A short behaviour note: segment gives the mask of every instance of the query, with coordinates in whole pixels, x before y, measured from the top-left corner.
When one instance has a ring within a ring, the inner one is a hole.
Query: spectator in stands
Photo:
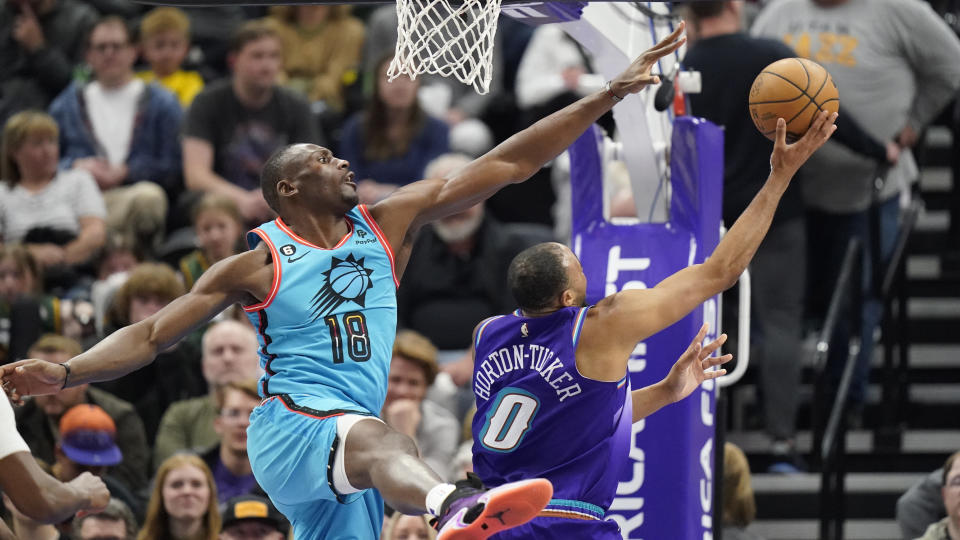
[[[512,110],[514,106],[511,87],[510,94],[504,92],[504,53],[501,45],[505,31],[498,30],[494,38],[491,65],[491,80],[488,94],[479,94],[472,86],[463,84],[454,78],[425,73],[418,76],[422,81],[418,94],[420,103],[428,114],[445,121],[449,128],[449,145],[451,151],[464,153],[477,157],[493,147],[494,135],[490,128],[481,119],[492,109],[501,114],[503,109]],[[367,19],[367,39],[364,44],[362,63],[362,74],[365,81],[365,90],[376,80],[376,64],[384,56],[394,54],[398,31],[398,17],[395,6],[383,5],[372,12]],[[498,130],[505,138],[517,131],[514,121]],[[527,26],[504,16],[498,22],[500,29],[511,25],[511,21],[518,26]],[[439,15],[443,15],[441,4],[433,4],[430,9]]]
[[[763,424],[777,462],[771,469],[782,472],[796,472],[802,465],[795,449],[795,432],[801,371],[807,242],[805,213],[800,182],[795,182],[784,194],[768,233],[750,264],[752,289],[751,319],[756,330],[751,335],[760,376],[759,392],[762,398]],[[701,73],[703,91],[689,96],[693,114],[704,117],[725,129],[723,218],[727,225],[732,224],[761,188],[769,170],[769,162],[758,149],[771,149],[773,144],[757,130],[748,115],[744,114],[745,101],[757,74],[774,61],[794,57],[796,53],[780,41],[750,36],[742,32],[743,2],[730,0],[722,2],[700,2],[688,4],[696,38],[684,57],[684,65]],[[890,138],[885,146],[862,131],[845,110],[836,135],[847,146],[872,158],[877,166],[895,163],[900,149]],[[724,328],[735,327],[737,318],[737,290],[724,293]],[[794,265],[784,266],[783,260],[797,261]]]
[[[448,151],[448,128],[443,122],[427,115],[416,100],[420,82],[405,75],[388,82],[387,72],[392,55],[384,58],[377,64],[374,90],[364,110],[348,119],[343,128],[340,155],[342,159],[349,161],[359,183],[360,197],[363,202],[375,202],[397,187],[422,179],[427,165],[431,160]]]
[[[208,395],[172,403],[162,418],[155,445],[154,463],[159,463],[178,451],[184,450],[203,451],[215,445],[219,440],[213,426],[218,413],[215,394],[217,389],[231,383],[260,377],[257,336],[249,323],[232,320],[226,320],[214,324],[207,329],[202,338],[202,374],[208,386]]]
[[[946,511],[946,517],[940,521],[932,524],[927,528],[925,533],[917,540],[960,540],[960,452],[956,452],[947,459],[942,470],[942,484],[941,491],[942,501]]]
[[[200,373],[200,355],[194,344],[187,340],[183,340],[158,354],[159,361],[114,380],[96,384],[101,388],[133,404],[144,424],[148,444],[152,445],[162,417],[169,405],[176,401],[204,395],[206,389]],[[175,272],[168,266],[157,263],[145,263],[136,267],[113,297],[106,327],[108,332],[146,319],[186,292]]]
[[[5,244],[0,247],[0,363],[6,363],[23,357],[27,349],[36,339],[45,325],[30,324],[30,331],[25,331],[22,323],[18,332],[14,332],[14,325],[27,319],[20,312],[21,304],[40,292],[40,280],[39,266],[34,258],[23,246],[15,244]],[[32,338],[24,339],[28,333]],[[33,311],[27,307],[27,311]]]
[[[469,358],[462,358],[469,347],[474,325],[483,318],[512,310],[515,302],[506,286],[506,270],[513,257],[527,247],[554,239],[549,229],[539,225],[501,223],[485,212],[484,206],[480,204],[431,224],[422,231],[415,242],[410,260],[398,293],[398,320],[400,325],[420,332],[441,350],[440,363],[459,386],[465,384],[472,375],[472,364]],[[425,177],[444,177],[469,163],[470,157],[449,153],[434,160],[427,168]],[[448,364],[453,359],[461,359],[458,364]]]
[[[108,234],[106,244],[97,258],[97,278],[90,286],[90,299],[94,306],[98,337],[105,335],[105,326],[107,322],[107,314],[111,306],[112,300],[116,292],[126,281],[129,274],[141,261],[133,245],[124,235],[117,233]]]
[[[808,211],[808,268],[812,311],[821,317],[825,312],[848,241],[857,237],[864,247],[863,266],[864,301],[861,307],[862,323],[860,328],[839,327],[835,335],[844,346],[831,346],[829,363],[834,386],[838,383],[847,354],[846,337],[851,332],[860,332],[861,342],[850,398],[852,405],[850,420],[854,428],[862,422],[862,410],[874,348],[874,331],[882,314],[882,303],[875,293],[874,270],[881,271],[893,248],[898,225],[900,198],[908,196],[908,185],[916,181],[918,173],[910,148],[916,143],[917,135],[956,95],[960,85],[960,40],[925,2],[892,0],[869,2],[842,0],[784,0],[770,3],[754,22],[753,34],[783,40],[800,55],[822,63],[841,90],[843,109],[862,122],[864,130],[879,141],[896,139],[902,148],[897,164],[889,168],[881,187],[875,190],[877,176],[884,176],[874,160],[858,156],[830,141],[805,164],[801,186]],[[870,218],[871,206],[878,214],[879,229],[871,231]],[[871,254],[874,245],[880,246],[880,253]],[[847,326],[849,318],[843,317],[840,322]]]
[[[212,471],[217,490],[218,498],[221,503],[232,497],[261,491],[253,475],[247,452],[247,443],[246,430],[249,425],[250,414],[259,404],[261,399],[258,394],[256,379],[228,383],[215,391],[218,413],[213,422],[213,428],[217,435],[219,442],[201,456]]]
[[[907,492],[898,499],[896,507],[896,518],[905,539],[914,539],[923,535],[928,526],[944,518],[945,512],[942,495],[943,481],[943,468],[938,468],[910,487]]]
[[[79,404],[69,409],[61,418],[59,422],[60,439],[55,445],[55,462],[51,468],[51,474],[60,482],[69,482],[86,472],[101,478],[105,483],[112,497],[116,497],[133,507],[140,508],[141,504],[124,484],[110,475],[112,467],[118,464],[122,459],[122,454],[115,441],[116,428],[112,420],[103,409],[95,405]],[[56,537],[56,528],[67,534],[72,527],[69,518],[46,528],[42,523],[31,519],[25,515],[14,512],[14,529],[21,538]]]
[[[600,89],[605,81],[602,76],[591,74],[586,57],[579,44],[565,33],[559,25],[542,25],[535,30],[520,62],[517,74],[515,90],[519,107],[525,114],[524,124],[529,125],[540,119],[588,94]]]
[[[500,223],[485,213],[481,204],[431,224],[417,237],[408,267],[398,293],[398,320],[402,326],[416,330],[424,335],[442,351],[463,351],[468,349],[475,324],[488,316],[509,311],[516,306],[506,286],[506,269],[514,256],[533,244],[553,240],[550,231],[544,227],[528,225],[508,225]],[[426,177],[445,178],[470,162],[470,157],[460,154],[446,154],[432,161],[427,167]]]
[[[92,174],[104,195],[107,211],[107,224],[109,228],[137,240],[136,245],[150,254],[157,248],[164,231],[168,196],[175,197],[179,191],[180,149],[177,136],[182,113],[175,96],[155,83],[146,84],[135,76],[133,67],[137,52],[125,20],[113,16],[102,19],[92,29],[87,45],[86,59],[93,71],[93,80],[86,84],[71,83],[52,103],[50,112],[60,125],[61,167],[85,170]]]
[[[111,498],[106,508],[98,512],[79,515],[73,521],[72,526],[73,532],[72,536],[74,540],[132,540],[136,537],[138,526],[130,509],[119,499]]]
[[[224,195],[211,193],[204,196],[193,208],[193,223],[198,249],[179,260],[179,268],[187,290],[192,289],[195,282],[210,266],[229,256],[239,253],[244,234],[244,221],[234,200]]]
[[[422,459],[443,478],[448,477],[451,463],[458,447],[460,436],[460,424],[451,412],[425,398],[428,388],[433,384],[438,372],[436,360],[437,350],[425,337],[411,330],[399,330],[396,336],[388,379],[387,395],[382,410],[382,418],[390,426],[414,440],[417,444]]]
[[[58,481],[45,471],[29,452],[29,448],[17,431],[12,407],[8,399],[0,400],[0,489],[3,493],[4,503],[9,507],[18,508],[23,515],[43,523],[55,523],[70,517],[79,510],[98,510],[106,507],[110,494],[102,480],[88,473],[83,473],[68,483]],[[0,538],[11,538],[12,532],[0,519]]]
[[[727,540],[762,540],[762,538],[748,528],[755,518],[756,514],[756,505],[751,480],[749,464],[743,451],[735,445],[729,442],[724,444],[724,455],[722,495],[722,537]]]
[[[251,495],[244,495],[231,498],[226,502],[222,517],[223,522],[220,540],[243,540],[254,538],[261,540],[283,540],[288,529],[289,525],[284,517],[267,498]]]
[[[362,22],[351,14],[351,5],[298,5],[294,6],[278,6],[271,8],[271,18],[276,21],[283,44],[283,85],[304,95],[312,102],[322,102],[338,114],[344,111],[344,87],[357,79],[365,30]]]
[[[54,119],[44,112],[24,111],[11,116],[4,127],[0,153],[0,176],[4,181],[0,186],[0,227],[4,243],[24,242],[42,267],[55,267],[85,263],[104,245],[106,212],[102,196],[90,173],[84,170],[58,170],[59,151],[58,142],[58,127]]]
[[[140,26],[140,42],[143,56],[150,69],[139,72],[137,76],[146,82],[157,81],[165,88],[176,95],[181,105],[185,109],[190,105],[194,97],[203,89],[204,81],[199,72],[183,70],[182,67],[190,46],[190,21],[186,14],[178,8],[166,6],[152,9],[142,20]]]
[[[178,454],[170,457],[161,464],[156,475],[148,506],[146,518],[138,536],[137,540],[179,540],[183,539],[200,540],[217,540],[221,522],[217,502],[216,488],[211,472],[202,459],[192,454]]]
[[[231,42],[229,59],[234,73],[231,78],[214,82],[199,93],[188,111],[184,127],[183,150],[183,168],[186,184],[189,189],[206,193],[218,193],[233,199],[247,223],[258,223],[272,218],[273,214],[264,200],[259,187],[259,171],[273,152],[287,144],[298,142],[321,143],[320,137],[308,103],[293,91],[277,86],[282,60],[282,44],[273,25],[260,21],[246,23],[237,31]]]
[[[97,12],[84,2],[76,0],[28,0],[24,1],[7,1],[0,5],[0,122],[4,122],[11,115],[26,108],[46,109],[50,101],[70,83],[74,70],[74,66],[82,61],[83,41],[98,17]]]
[[[64,389],[56,394],[36,397],[16,410],[17,427],[35,457],[52,464],[56,456],[56,443],[60,438],[59,421],[66,411],[79,404],[92,404],[101,408],[110,416],[116,427],[116,443],[123,455],[123,461],[111,472],[114,477],[134,492],[146,486],[149,455],[142,421],[132,405],[102,390],[84,384]],[[81,353],[82,349],[77,342],[61,336],[45,335],[31,347],[28,353],[29,357],[38,358],[57,363],[62,363]]]
[[[384,523],[383,532],[382,536],[383,540],[432,540],[436,538],[436,531],[430,526],[428,517],[421,515],[406,515],[399,512],[394,512]]]

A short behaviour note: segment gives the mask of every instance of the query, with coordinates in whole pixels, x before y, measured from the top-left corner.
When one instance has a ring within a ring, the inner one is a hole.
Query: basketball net
[[[402,74],[414,79],[424,73],[456,78],[464,84],[471,85],[480,94],[487,94],[492,77],[492,54],[501,0],[397,0],[398,26],[398,38],[395,55],[388,69],[388,76],[391,81]]]

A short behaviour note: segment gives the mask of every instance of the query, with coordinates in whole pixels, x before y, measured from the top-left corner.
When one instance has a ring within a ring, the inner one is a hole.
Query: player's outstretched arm
[[[636,422],[652,414],[664,406],[677,402],[687,397],[706,380],[717,378],[727,373],[725,369],[713,370],[714,367],[727,363],[733,358],[731,354],[715,357],[710,356],[725,343],[727,335],[723,334],[705,346],[701,345],[710,325],[705,322],[696,336],[685,351],[673,366],[667,376],[659,382],[632,392],[633,421]]]
[[[587,96],[516,134],[447,179],[429,179],[403,187],[373,208],[373,214],[382,228],[391,236],[390,229],[398,228],[403,232],[412,223],[412,228],[461,211],[486,199],[506,185],[526,180],[573,143],[582,133],[619,100],[604,90]],[[638,57],[627,69],[611,81],[611,90],[618,99],[637,92],[649,85],[659,83],[659,77],[651,74],[651,69],[659,59],[672,53],[684,43],[682,35],[685,26],[681,23],[673,33]],[[405,235],[397,233],[391,240]]]
[[[594,316],[587,318],[579,347],[588,351],[593,368],[616,377],[622,376],[626,366],[626,358],[636,343],[676,322],[709,298],[732,286],[746,268],[767,232],[780,199],[793,176],[804,162],[829,139],[835,129],[836,113],[823,112],[816,119],[813,125],[798,142],[788,145],[785,140],[786,126],[782,118],[778,121],[776,142],[771,158],[771,173],[761,190],[723,238],[706,262],[688,267],[670,276],[651,289],[621,291],[602,300],[596,306]]]
[[[27,359],[0,367],[0,379],[7,395],[16,403],[21,403],[23,396],[55,393],[63,387],[114,379],[152,362],[157,352],[175,343],[199,325],[208,321],[233,303],[244,302],[257,298],[264,298],[272,280],[272,266],[267,264],[268,252],[262,248],[234,256],[217,263],[204,273],[190,292],[178,298],[144,321],[128,326],[110,335],[91,349],[61,365],[37,359]]]

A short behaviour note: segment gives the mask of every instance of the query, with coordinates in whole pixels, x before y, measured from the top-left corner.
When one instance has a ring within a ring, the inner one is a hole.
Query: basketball
[[[353,262],[345,261],[332,269],[329,278],[330,287],[337,294],[343,298],[348,299],[355,299],[367,289],[369,278],[367,272],[360,266]]]
[[[769,65],[757,76],[752,85],[749,95],[749,107],[750,115],[758,130],[769,139],[775,140],[777,118],[784,118],[787,124],[787,142],[794,142],[804,135],[820,111],[839,112],[839,97],[837,87],[829,73],[821,65],[803,58],[789,58],[780,60]]]

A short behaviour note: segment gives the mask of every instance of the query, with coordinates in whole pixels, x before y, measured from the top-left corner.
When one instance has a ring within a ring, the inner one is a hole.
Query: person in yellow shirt
[[[187,16],[182,10],[172,7],[161,7],[151,10],[141,21],[141,35],[142,55],[151,68],[136,74],[147,83],[156,80],[164,87],[176,95],[182,107],[186,108],[192,101],[195,95],[203,89],[204,81],[198,72],[182,70],[181,66],[187,54],[190,43],[190,22]]]

